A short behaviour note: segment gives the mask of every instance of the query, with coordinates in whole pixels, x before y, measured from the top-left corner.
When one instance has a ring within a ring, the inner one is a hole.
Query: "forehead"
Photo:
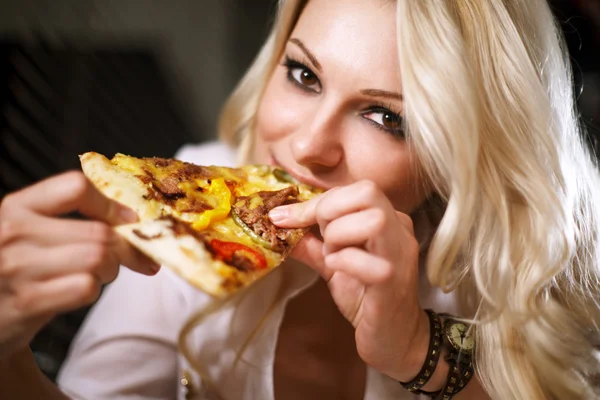
[[[291,36],[299,38],[316,57],[323,66],[325,76],[335,73],[337,77],[343,74],[347,77],[370,86],[390,90],[399,88],[400,69],[399,68],[396,33],[395,2],[382,0],[310,0],[299,19]]]

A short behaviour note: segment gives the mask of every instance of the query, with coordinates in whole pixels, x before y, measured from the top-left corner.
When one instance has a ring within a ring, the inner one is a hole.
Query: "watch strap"
[[[430,309],[425,310],[428,316],[430,324],[430,338],[427,356],[421,369],[415,378],[408,382],[399,382],[403,387],[409,391],[415,393],[421,393],[420,389],[426,384],[433,375],[438,363],[441,351],[441,346],[443,342],[442,332],[443,328],[440,317]]]
[[[455,362],[449,366],[450,367],[446,383],[443,389],[437,393],[437,400],[449,400],[466,386],[474,374],[473,363],[466,364],[462,364]]]

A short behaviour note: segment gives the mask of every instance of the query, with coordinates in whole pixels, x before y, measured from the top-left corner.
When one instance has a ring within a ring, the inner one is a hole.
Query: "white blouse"
[[[179,331],[191,315],[204,308],[210,301],[210,297],[194,288],[165,267],[155,277],[146,277],[121,267],[119,277],[107,287],[97,304],[93,307],[75,339],[58,378],[59,385],[66,394],[76,399],[96,400],[107,399],[178,399],[217,400],[217,396],[210,391],[178,351],[177,344]],[[192,332],[190,343],[195,359],[204,367],[222,398],[228,400],[273,400],[273,367],[280,324],[283,319],[286,304],[290,299],[316,282],[318,274],[300,263],[287,262],[284,268],[279,268],[260,281],[235,304],[229,305],[211,316]],[[235,154],[229,147],[217,142],[186,146],[175,156],[180,159],[203,165],[235,165]],[[417,398],[404,390],[397,382],[368,367],[365,400],[400,399],[413,399]],[[429,286],[425,279],[421,280],[420,295],[423,307],[457,314],[453,297]],[[234,369],[233,364],[240,349],[265,314],[266,318],[259,333],[253,337]]]

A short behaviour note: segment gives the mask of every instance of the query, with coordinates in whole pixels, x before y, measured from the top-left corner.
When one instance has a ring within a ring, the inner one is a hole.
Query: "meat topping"
[[[290,204],[298,202],[298,187],[293,186],[277,191],[262,191],[252,195],[238,198],[236,203],[231,207],[242,222],[248,226],[251,230],[268,243],[274,251],[285,252],[291,245],[290,240],[294,235],[298,233],[298,229],[290,229],[280,228],[274,225],[268,217],[268,212],[275,207],[286,204]],[[252,200],[254,196],[259,196],[262,201],[257,203]]]

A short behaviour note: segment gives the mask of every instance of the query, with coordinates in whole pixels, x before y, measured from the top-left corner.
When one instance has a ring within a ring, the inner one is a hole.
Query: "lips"
[[[320,181],[311,177],[303,175],[291,168],[286,167],[286,166],[279,162],[275,156],[272,153],[269,158],[269,164],[275,166],[283,168],[288,174],[298,181],[310,186],[317,188],[324,189],[328,189],[327,185]]]

